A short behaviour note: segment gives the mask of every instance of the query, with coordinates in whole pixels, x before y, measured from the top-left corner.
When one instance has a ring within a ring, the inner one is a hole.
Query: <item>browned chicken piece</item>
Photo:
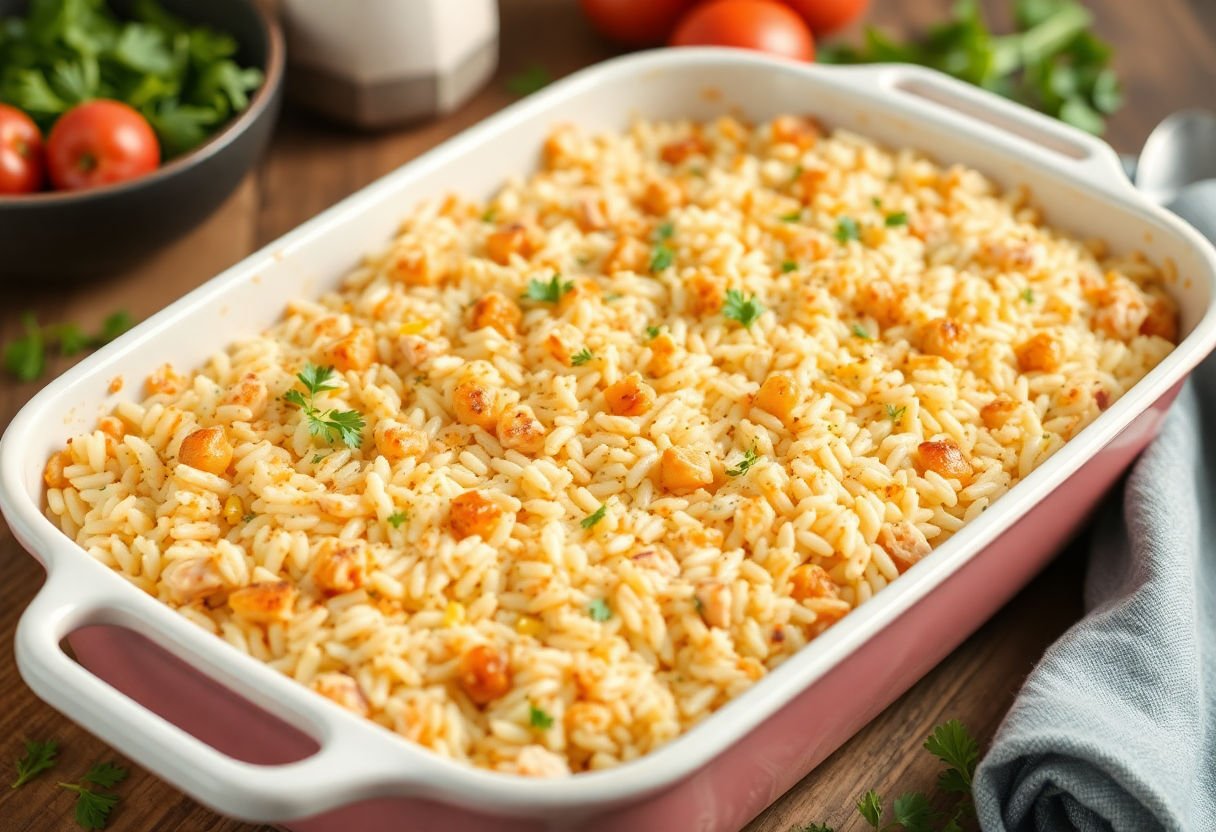
[[[593,279],[585,277],[579,277],[570,282],[570,288],[562,294],[558,302],[558,311],[564,312],[577,302],[586,299],[598,299],[602,294],[602,290],[599,284]]]
[[[689,311],[693,314],[700,316],[707,316],[719,313],[723,308],[725,293],[725,287],[721,280],[699,271],[687,281],[686,286],[689,296]]]
[[[619,237],[605,259],[604,264],[604,272],[609,275],[622,271],[630,271],[640,273],[646,270],[650,256],[650,249],[645,243],[633,236],[624,235]]]
[[[477,645],[463,654],[459,660],[458,677],[460,686],[471,701],[483,706],[503,696],[511,689],[512,675],[508,656],[503,652],[488,645]]]
[[[649,411],[654,404],[656,397],[654,389],[644,382],[639,374],[635,372],[604,389],[604,394],[608,409],[616,416],[639,416]]]
[[[50,457],[44,469],[44,482],[50,488],[62,489],[67,487],[70,483],[63,470],[72,463],[70,452],[66,450],[61,450]]]
[[[577,223],[581,231],[585,233],[602,230],[609,225],[603,197],[585,196],[577,201]]]
[[[513,254],[525,258],[529,257],[533,252],[525,227],[519,223],[513,223],[488,234],[485,245],[487,256],[495,262],[501,265],[508,265]]]
[[[911,522],[900,521],[883,526],[879,533],[878,542],[891,558],[900,575],[933,550],[931,546],[919,528]]]
[[[438,258],[421,249],[410,249],[396,253],[389,265],[388,274],[389,278],[409,286],[429,286],[438,284],[446,278],[446,268]]]
[[[374,441],[378,452],[392,462],[409,457],[420,458],[425,452],[429,443],[427,435],[414,427],[389,419],[384,419],[377,424],[373,432]]]
[[[652,353],[647,369],[654,377],[661,377],[675,370],[678,365],[676,361],[677,348],[674,340],[668,333],[661,333],[651,340],[649,344]]]
[[[342,594],[354,591],[362,587],[365,583],[369,567],[367,544],[363,541],[351,541],[331,538],[323,541],[319,546],[312,565],[311,573],[314,582],[319,589],[328,594]]]
[[[1015,355],[1021,372],[1054,372],[1058,370],[1063,360],[1063,349],[1058,340],[1046,333],[1040,333],[1035,335],[1015,348]]]
[[[178,455],[179,462],[196,469],[220,476],[226,472],[233,458],[234,449],[227,438],[225,429],[219,425],[196,430],[186,436],[181,443]]]
[[[482,296],[472,305],[469,315],[469,328],[475,330],[492,327],[505,337],[510,338],[514,336],[522,317],[519,306],[502,294],[492,291]]]
[[[689,448],[672,448],[665,449],[660,459],[660,483],[666,490],[677,493],[688,492],[711,485],[714,479],[710,455],[706,452]]]
[[[705,140],[700,135],[693,135],[667,143],[660,150],[660,158],[668,164],[677,165],[694,156],[703,155],[708,155],[709,147]]]
[[[969,479],[973,472],[973,468],[953,439],[938,440],[919,443],[917,459],[922,470],[930,470],[945,478]]]
[[[228,603],[234,614],[250,622],[266,624],[291,620],[298,592],[289,581],[258,582],[229,594]]]
[[[498,421],[496,434],[501,444],[505,447],[525,453],[537,453],[543,448],[545,437],[544,427],[536,417],[532,409],[525,404],[504,409]]]
[[[728,630],[731,624],[732,599],[729,587],[721,582],[712,580],[699,583],[694,590],[694,596],[697,602],[702,617],[709,626]]]
[[[772,139],[774,143],[785,143],[792,144],[801,150],[806,150],[814,146],[822,135],[822,129],[813,119],[791,115],[782,115],[773,120],[771,125]]]
[[[267,387],[255,373],[247,373],[229,388],[223,399],[224,404],[236,405],[249,408],[252,418],[256,419],[260,417],[268,404],[269,396]]]
[[[904,301],[904,294],[888,281],[877,280],[866,283],[859,291],[853,306],[860,314],[870,316],[884,328],[888,328],[903,322],[905,318]]]
[[[453,533],[459,540],[475,535],[479,536],[484,540],[490,537],[502,513],[502,509],[475,490],[470,490],[452,499],[449,517],[449,524]]]
[[[428,361],[445,351],[450,344],[445,338],[425,337],[413,334],[405,334],[398,337],[397,346],[403,360],[411,367],[420,368]]]
[[[125,436],[127,432],[125,426],[121,420],[113,416],[107,416],[100,419],[98,423],[98,429],[102,431],[108,438],[117,441],[121,441]]]
[[[1127,342],[1140,333],[1141,326],[1150,314],[1150,309],[1143,293],[1130,281],[1122,277],[1111,282],[1097,293],[1095,301],[1098,306],[1093,319],[1095,326],[1110,336]]]
[[[149,375],[146,381],[147,395],[163,394],[168,395],[176,395],[185,390],[188,379],[175,371],[171,364],[166,363],[155,370]]]
[[[218,594],[224,589],[224,582],[212,558],[200,558],[173,560],[162,570],[161,579],[175,603],[186,604]]]
[[[644,211],[654,216],[664,216],[684,203],[685,196],[679,184],[670,180],[653,180],[647,184],[641,197],[640,204]]]
[[[814,200],[827,177],[827,171],[819,168],[805,168],[798,176],[797,181],[798,193],[802,202],[807,205]]]
[[[355,679],[348,674],[337,672],[321,673],[313,680],[312,685],[313,690],[333,701],[342,707],[362,717],[368,717],[370,710],[369,702]]]
[[[1160,297],[1152,297],[1149,303],[1148,313],[1141,324],[1139,330],[1140,335],[1160,337],[1174,344],[1178,343],[1178,318],[1175,310],[1170,302]]]
[[[980,416],[983,423],[989,430],[994,430],[1004,426],[1019,408],[1018,403],[1002,397],[998,397],[982,407],[980,412]]]
[[[918,331],[920,348],[923,352],[943,357],[951,361],[957,361],[968,354],[968,346],[965,327],[949,318],[940,317],[923,324]]]
[[[487,383],[475,378],[468,378],[458,383],[453,390],[453,409],[456,419],[463,424],[477,426],[488,431],[492,430],[497,421],[499,408],[497,402],[497,394],[494,388]]]
[[[351,332],[329,345],[325,352],[327,361],[333,365],[337,371],[341,372],[366,370],[375,361],[377,354],[376,338],[372,330],[365,327],[356,327]]]
[[[795,568],[791,574],[791,597],[800,602],[812,598],[829,598],[834,599],[838,597],[836,587],[827,572],[820,566],[807,563]]]
[[[795,381],[785,373],[773,373],[766,378],[756,394],[754,401],[755,406],[775,416],[787,425],[790,421],[794,410],[801,400],[801,391]]]

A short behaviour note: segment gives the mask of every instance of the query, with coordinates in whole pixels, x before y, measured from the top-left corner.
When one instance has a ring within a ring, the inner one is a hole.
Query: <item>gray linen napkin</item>
[[[1216,501],[1216,435],[1205,433],[1204,426],[1216,426],[1216,357],[1204,361],[1181,392],[1158,437],[1134,465],[1121,500],[1108,505],[1095,524],[1085,587],[1086,616],[1052,646],[1028,678],[977,771],[974,794],[984,832],[1090,830],[1216,832]],[[1216,240],[1216,184],[1195,190],[1170,207]]]

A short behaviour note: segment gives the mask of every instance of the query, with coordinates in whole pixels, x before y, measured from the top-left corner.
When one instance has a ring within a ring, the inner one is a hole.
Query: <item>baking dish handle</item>
[[[1116,151],[1103,140],[1072,126],[937,71],[915,65],[901,64],[874,64],[836,68],[864,84],[881,89],[891,97],[905,96],[935,106],[948,121],[966,132],[977,121],[1000,130],[1000,135],[986,131],[981,140],[999,142],[1015,152],[1030,154],[1038,161],[1052,168],[1067,170],[1071,176],[1079,175],[1092,184],[1108,190],[1135,192]]]
[[[148,634],[150,622],[142,621],[140,612],[108,580],[92,581],[75,571],[52,569],[45,584],[19,620],[14,651],[21,675],[37,695],[126,756],[221,813],[254,822],[276,822],[315,815],[357,800],[389,794],[408,794],[408,760],[385,761],[384,751],[393,744],[377,743],[377,754],[368,753],[368,727],[353,718],[347,723],[300,728],[317,740],[320,750],[305,759],[280,765],[259,765],[236,760],[206,744],[120,692],[66,655],[60,644],[74,630],[93,624],[124,625]],[[207,636],[220,649],[224,642]],[[282,677],[280,681],[294,687],[296,683]],[[195,626],[182,618],[181,625]],[[163,633],[153,640],[162,643]]]

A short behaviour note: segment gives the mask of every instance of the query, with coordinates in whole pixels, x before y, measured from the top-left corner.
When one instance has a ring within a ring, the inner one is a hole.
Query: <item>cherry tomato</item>
[[[814,56],[814,45],[811,33],[798,15],[789,8],[771,0],[715,0],[705,5],[697,6],[681,19],[670,41],[672,46],[715,45],[752,49],[809,62]]]
[[[817,37],[844,27],[862,15],[869,4],[869,0],[782,0],[782,2],[794,9],[803,19]]]
[[[56,188],[67,190],[91,188],[126,181],[146,174],[159,167],[160,151],[155,134],[145,118],[130,106],[117,101],[101,99],[79,104],[60,117],[51,129],[47,143],[47,158],[50,175]]]
[[[41,187],[44,174],[44,160],[42,134],[31,118],[19,109],[0,103],[0,194],[21,194],[35,192]]]
[[[665,41],[671,33],[681,15],[700,0],[580,0],[581,7],[595,29],[606,38],[630,46],[645,46],[659,44]]]

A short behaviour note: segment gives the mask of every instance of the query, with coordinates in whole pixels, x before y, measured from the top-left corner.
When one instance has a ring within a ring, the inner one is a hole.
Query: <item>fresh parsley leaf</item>
[[[54,740],[45,742],[26,740],[24,744],[25,754],[15,762],[16,778],[11,784],[11,789],[17,789],[41,773],[50,769],[55,765],[58,746]]]
[[[837,241],[843,244],[851,240],[856,241],[860,239],[860,229],[856,220],[847,216],[839,218],[834,234]]]
[[[660,326],[648,326],[646,329],[646,341],[652,340],[660,334],[661,328]]]
[[[1020,294],[1021,300],[1028,304],[1032,304],[1035,298],[1033,290],[1030,288],[1025,288]]]
[[[333,378],[334,370],[333,366],[319,366],[308,362],[301,372],[297,374],[297,378],[304,386],[310,397],[315,397],[318,393],[339,388],[341,385]]]
[[[242,517],[242,522],[248,523],[252,521],[256,518],[256,514],[250,513],[246,514]]]
[[[318,464],[324,461],[328,454],[324,453],[315,453],[311,460],[311,464]]]
[[[579,522],[583,529],[591,529],[602,520],[606,517],[607,505],[602,503],[594,512]]]
[[[530,704],[529,709],[529,719],[531,726],[543,730],[551,728],[554,723],[554,718],[542,709]]]
[[[126,779],[129,773],[127,769],[112,762],[100,762],[94,764],[85,775],[83,780],[97,786],[109,789]]]
[[[764,311],[763,305],[753,296],[746,298],[740,290],[731,289],[726,292],[726,296],[723,311],[724,317],[737,321],[748,330]]]
[[[555,304],[561,300],[562,296],[573,289],[573,282],[568,281],[562,282],[560,273],[555,273],[547,283],[536,279],[531,279],[523,296],[526,299]]]
[[[100,346],[111,342],[133,327],[135,322],[130,313],[124,310],[119,310],[105,317],[102,323],[100,332],[92,339],[93,346]]]
[[[835,832],[834,828],[825,824],[809,823],[790,830],[790,832]]]
[[[661,243],[671,239],[674,234],[674,224],[670,221],[663,221],[656,227],[652,237],[653,242]]]
[[[779,216],[779,219],[783,222],[798,222],[802,217],[802,211],[799,209]]]
[[[906,226],[908,223],[908,216],[906,212],[901,211],[889,214],[885,218],[884,223],[886,227],[893,227]]]
[[[906,411],[906,406],[896,406],[888,403],[885,408],[886,417],[894,423],[898,424],[902,419]]]
[[[965,726],[959,720],[950,720],[936,728],[924,744],[924,748],[948,766],[959,771],[969,785],[979,756],[978,745]]]
[[[759,461],[759,457],[756,452],[754,445],[746,451],[742,459],[733,467],[726,470],[727,474],[732,477],[742,476],[744,474]]]
[[[873,339],[872,335],[860,325],[855,323],[850,326],[851,333],[856,337],[867,341]]]
[[[908,792],[897,797],[892,805],[892,814],[896,822],[904,827],[905,832],[932,832],[932,808],[927,797],[923,793],[915,792]]]
[[[308,362],[296,377],[307,391],[307,396],[294,388],[284,394],[284,400],[298,407],[303,411],[310,434],[315,437],[322,437],[331,444],[339,441],[351,448],[358,448],[362,443],[362,433],[366,425],[363,415],[357,411],[320,410],[316,407],[315,398],[318,393],[336,389],[341,386],[333,377],[333,367],[321,367]]]
[[[409,517],[408,512],[401,510],[396,510],[385,519],[395,528],[400,528],[401,525],[408,521]]]
[[[4,365],[8,372],[23,381],[33,381],[44,373],[46,362],[46,344],[36,318],[32,312],[24,312],[21,317],[25,334],[5,344],[3,357]]]
[[[59,783],[60,787],[76,793],[77,797],[75,813],[75,818],[78,824],[85,829],[92,830],[99,830],[105,827],[110,813],[118,802],[118,796],[110,793],[93,791],[82,785],[66,783]]]
[[[506,82],[507,90],[516,96],[523,97],[536,92],[553,82],[554,78],[547,69],[539,65],[534,65],[509,77]]]
[[[571,356],[571,362],[573,366],[580,366],[589,362],[596,358],[589,348],[585,347]]]
[[[871,789],[866,792],[858,802],[857,809],[864,819],[876,830],[880,828],[881,821],[883,813],[882,800],[875,790]]]
[[[591,601],[587,608],[587,613],[592,620],[599,622],[604,622],[608,620],[612,617],[612,611],[606,600],[602,598],[598,598]]]
[[[73,356],[83,351],[89,347],[92,341],[79,325],[71,322],[66,322],[47,327],[47,332],[57,341],[60,355],[67,357]]]
[[[793,271],[797,269],[797,263],[792,260],[787,260],[782,262],[781,267],[782,273],[788,273]]]

